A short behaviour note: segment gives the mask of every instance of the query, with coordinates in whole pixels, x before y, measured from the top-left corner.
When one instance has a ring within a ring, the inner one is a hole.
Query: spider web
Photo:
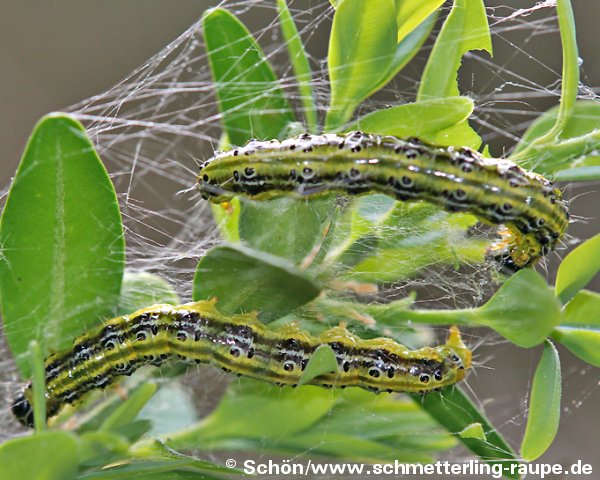
[[[126,231],[127,267],[133,271],[157,273],[169,281],[183,302],[191,300],[191,286],[195,265],[208,249],[222,242],[209,208],[193,190],[198,162],[211,157],[220,142],[222,119],[210,73],[200,22],[196,22],[166,47],[109,90],[68,108],[85,126],[109,172],[117,190]],[[560,98],[560,43],[553,1],[548,1],[518,9],[501,3],[487,2],[496,58],[477,53],[468,53],[460,73],[461,91],[475,100],[476,106],[471,122],[496,157],[508,153],[531,122]],[[468,382],[477,401],[486,407],[496,427],[515,443],[522,434],[527,411],[527,391],[539,353],[520,350],[486,330],[470,330],[467,342],[476,347],[476,367]],[[597,440],[598,431],[586,421],[598,399],[599,372],[574,360],[568,352],[561,351],[564,363],[564,413],[558,439],[548,455],[549,461],[579,457],[592,464],[593,454],[584,434],[575,438],[567,433],[578,427]],[[417,288],[421,307],[459,307],[480,305],[495,288],[488,271],[478,266],[456,274],[433,265],[415,279],[387,288],[385,297],[398,298]],[[223,1],[220,5],[235,13],[251,29],[281,81],[281,89],[299,113],[302,104],[278,24],[274,2]],[[310,56],[317,105],[321,120],[328,104],[326,45],[333,12],[328,2],[295,0],[289,6]],[[361,106],[358,115],[390,105],[414,101],[419,78],[432,45],[429,41],[419,55],[387,86]],[[230,378],[206,366],[189,374],[184,384],[194,392],[194,407],[201,415],[213,408]],[[20,431],[11,418],[8,404],[19,382],[15,367],[8,359],[1,366],[0,440]],[[572,203],[575,217],[587,220],[571,228],[572,238],[583,237],[593,211],[591,196],[587,195]],[[543,266],[551,280],[562,251]],[[597,99],[597,89],[581,85],[580,98]],[[568,187],[567,198],[598,188],[585,184],[577,189]],[[468,458],[461,450],[450,453],[453,461]],[[555,46],[542,54],[539,46]],[[595,83],[584,76],[585,83]]]

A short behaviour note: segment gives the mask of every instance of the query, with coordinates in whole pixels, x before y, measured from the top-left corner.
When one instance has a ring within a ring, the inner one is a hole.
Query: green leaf
[[[143,479],[169,480],[172,478],[180,479],[179,474],[185,474],[187,469],[193,468],[194,459],[190,457],[189,458],[173,459],[164,460],[146,459],[139,461],[131,461],[118,465],[108,466],[99,470],[83,474],[78,477],[79,480],[116,480]],[[216,479],[219,478],[200,472],[196,471],[192,478],[200,480]]]
[[[561,326],[567,326],[583,328],[596,328],[600,329],[600,294],[586,290],[580,290],[569,302],[565,308],[565,320],[561,322]]]
[[[335,234],[337,241],[325,261],[337,260],[337,269],[342,264],[349,268],[342,273],[349,279],[370,282],[394,281],[412,277],[425,268],[437,264],[448,264],[457,266],[464,262],[482,264],[487,243],[483,239],[469,238],[465,235],[466,230],[478,222],[474,216],[463,214],[450,215],[431,204],[397,202],[384,195],[368,195],[355,200],[349,210],[351,214],[342,216],[342,225]]]
[[[41,480],[67,480],[76,478],[78,462],[77,451],[77,444],[75,438],[70,433],[59,431],[48,431],[25,437],[12,439],[0,445],[0,480],[30,479]]]
[[[30,369],[25,352],[30,341],[35,339],[44,347],[59,350],[70,346],[73,338],[103,318],[114,315],[120,291],[124,265],[124,246],[122,222],[114,189],[106,171],[80,123],[65,114],[54,114],[45,117],[37,124],[29,140],[9,193],[0,224],[0,243],[2,247],[0,266],[0,298],[5,335],[23,377],[29,377]]]
[[[137,442],[152,429],[152,421],[145,419],[139,419],[126,423],[110,431],[120,436],[131,443]]]
[[[416,137],[426,141],[433,141],[439,132],[466,120],[473,111],[473,101],[465,97],[449,97],[401,105],[373,112],[362,117],[347,127],[350,130],[359,130],[376,133],[383,135],[393,135],[401,138]]]
[[[459,432],[458,434],[460,438],[464,438],[477,439],[482,441],[486,441],[486,436],[482,424],[477,422],[469,425]]]
[[[437,145],[444,145],[460,147],[469,147],[475,150],[479,149],[482,142],[481,138],[470,126],[467,120],[464,121],[438,132],[431,141],[433,143]]]
[[[303,107],[303,111],[306,121],[307,130],[316,133],[318,126],[317,112],[314,95],[311,83],[312,79],[312,73],[304,47],[299,33],[287,6],[287,0],[277,0],[277,5],[279,16],[279,21],[298,86]]]
[[[430,0],[419,2],[395,0],[397,36],[397,42],[392,59],[387,69],[378,81],[374,83],[368,96],[379,90],[389,83],[419,51],[434,27],[437,17],[436,9],[446,0]],[[341,2],[331,2],[335,8]]]
[[[540,139],[544,139],[554,127],[558,120],[560,107],[555,107],[547,111],[532,123],[519,142],[514,152],[510,159],[524,166],[546,174],[555,173],[557,179],[568,181],[583,181],[596,178],[597,169],[585,169],[588,165],[588,155],[593,155],[600,147],[600,101],[579,101],[574,104],[569,117],[564,123],[560,136],[551,140],[542,143]],[[592,167],[598,165],[590,162]]]
[[[580,100],[574,104],[574,108],[560,135],[561,139],[575,138],[589,133],[600,128],[600,101]],[[551,130],[558,118],[559,106],[555,106],[538,117],[528,128],[515,148],[514,155],[524,149],[534,140],[544,135]]]
[[[330,131],[338,128],[350,118],[355,108],[376,89],[385,73],[389,71],[396,51],[397,41],[397,30],[394,0],[380,0],[374,9],[372,2],[367,0],[345,0],[338,5],[334,16],[329,46],[328,59],[329,76],[331,85],[331,99],[326,121],[326,130]]]
[[[600,180],[600,166],[592,166],[588,167],[580,167],[571,169],[561,170],[555,175],[555,180],[559,182],[583,182]]]
[[[387,394],[377,395],[358,388],[328,390],[312,386],[306,386],[294,389],[268,386],[263,383],[244,381],[228,391],[223,402],[207,420],[183,432],[170,436],[169,444],[182,449],[200,445],[203,449],[248,450],[257,450],[291,456],[310,450],[314,454],[355,461],[374,462],[386,462],[397,460],[403,462],[432,461],[433,453],[453,447],[455,442],[447,433],[440,430],[432,419],[416,405],[404,398]],[[244,415],[239,415],[240,411],[248,412]]]
[[[575,21],[573,9],[570,0],[557,0],[556,5],[561,41],[563,57],[562,74],[561,97],[559,111],[557,121],[551,130],[540,140],[543,142],[547,139],[557,138],[563,131],[573,112],[579,89],[579,78],[580,60],[577,43]]]
[[[472,50],[485,50],[492,56],[492,49],[491,38],[483,0],[455,0],[454,5],[440,32],[430,55],[420,82],[417,98],[417,102],[438,98],[460,96],[457,78],[463,55]],[[467,146],[477,149],[481,144],[481,139],[466,120],[439,133],[432,141],[444,145]]]
[[[158,275],[145,272],[134,272],[126,269],[123,281],[118,310],[119,315],[127,314],[154,304],[166,303],[177,306],[180,302],[178,296],[169,282]]]
[[[389,440],[374,441],[356,436],[345,435],[330,431],[319,431],[298,434],[284,439],[281,446],[285,451],[300,452],[309,451],[314,454],[328,456],[349,461],[369,463],[379,462],[420,463],[430,463],[434,461],[432,450],[445,450],[450,447],[447,438],[445,443],[440,442],[440,445],[408,445],[401,445],[401,449],[393,445],[389,445]],[[367,429],[369,422],[364,422]],[[420,438],[425,439],[425,434]],[[439,436],[434,439],[438,440]]]
[[[480,412],[463,391],[457,386],[445,388],[438,392],[430,392],[424,396],[417,394],[411,394],[412,398],[440,424],[444,426],[449,432],[457,438],[470,450],[486,462],[493,464],[500,464],[504,466],[504,477],[518,479],[518,473],[511,475],[508,471],[511,465],[519,463],[516,455],[503,437],[491,424],[483,412]],[[480,424],[484,434],[484,438],[478,437],[462,436],[460,433],[474,424]]]
[[[134,391],[132,395],[115,410],[110,415],[103,423],[98,431],[113,431],[117,429],[133,422],[141,410],[155,393],[157,389],[157,384],[149,382],[141,385]]]
[[[556,4],[563,56],[562,79],[560,104],[558,108],[552,125],[541,133],[542,128],[535,126],[536,131],[526,133],[518,148],[520,150],[510,158],[526,168],[533,169],[542,173],[552,173],[564,162],[567,157],[575,155],[576,150],[582,151],[589,142],[584,138],[589,135],[584,135],[576,141],[576,148],[564,148],[563,142],[559,141],[577,108],[577,98],[579,87],[579,60],[574,16],[570,0],[558,0]],[[600,140],[600,130],[597,135],[592,135],[592,142],[598,144]]]
[[[119,480],[117,479],[129,480],[133,478],[136,480],[221,480],[221,477],[214,476],[194,471],[188,471],[187,466],[185,462],[178,462],[170,467],[167,465],[161,468],[160,464],[149,464],[146,468],[145,463],[138,463],[139,466],[126,468],[124,467],[114,467],[80,476],[77,480]]]
[[[264,252],[280,256],[299,264],[304,268],[318,264],[327,252],[333,237],[332,233],[338,229],[338,217],[341,210],[333,196],[305,201],[283,197],[261,202],[242,200],[238,197],[223,205],[213,205],[213,215],[225,240],[234,243],[241,242],[246,245]],[[265,218],[278,218],[278,228],[273,229],[271,223],[265,221]]]
[[[239,232],[240,240],[249,246],[261,251],[285,258],[298,264],[322,244],[326,232],[335,219],[336,206],[334,198],[299,201],[298,199],[281,197],[264,202],[242,201],[239,219]],[[277,218],[277,224],[275,229],[271,223],[265,220],[270,218]]]
[[[346,265],[353,266],[345,274],[352,279],[369,282],[396,281],[412,277],[428,267],[441,264],[458,265],[462,263],[482,263],[488,242],[475,238],[468,238],[465,233],[467,229],[476,224],[477,220],[473,216],[461,214],[449,215],[433,205],[422,203],[407,204],[403,202],[392,202],[392,207],[377,218],[361,215],[362,205],[369,206],[369,211],[374,211],[380,196],[371,195],[355,205],[358,221],[363,236],[346,249],[352,256],[345,254],[342,258]],[[376,242],[366,240],[375,238]]]
[[[293,435],[313,424],[328,413],[336,400],[328,391],[316,386],[305,386],[294,389],[289,387],[282,388],[250,380],[242,380],[237,385],[230,387],[216,409],[207,417],[198,424],[179,433],[169,435],[166,441],[169,446],[176,449],[199,448],[218,448],[220,441],[230,438],[240,439],[247,438],[260,439],[261,443],[272,442],[285,436]]]
[[[560,417],[561,387],[561,374],[560,361],[557,350],[550,341],[546,341],[541,359],[536,370],[532,386],[526,430],[521,446],[521,453],[523,458],[528,461],[532,461],[538,458],[548,449],[555,437],[558,430]]]
[[[208,10],[202,19],[209,62],[219,101],[220,110],[223,116],[223,123],[231,144],[242,145],[252,137],[263,139],[279,138],[284,134],[288,123],[294,120],[292,111],[262,50],[247,28],[231,13],[220,8]]]
[[[337,360],[335,354],[329,345],[320,345],[314,352],[300,378],[299,385],[304,385],[320,375],[333,372],[337,372],[338,368]]]
[[[492,56],[492,43],[484,4],[482,0],[455,0],[454,5],[439,34],[422,76],[417,98],[419,101],[460,95],[457,80],[457,73],[460,67],[463,55],[472,50],[485,50]]]
[[[234,197],[230,202],[226,202],[216,205],[211,203],[211,211],[220,233],[224,240],[231,243],[236,243],[240,241],[239,232],[239,220],[242,204],[239,197]]]
[[[328,267],[334,269],[340,262],[346,265],[353,265],[366,256],[373,252],[378,240],[372,232],[376,225],[394,205],[394,200],[387,196],[376,194],[358,197],[352,200],[349,206],[343,210],[337,221],[333,232],[330,249],[324,261]]]
[[[191,471],[208,471],[212,473],[220,473],[228,475],[237,474],[244,474],[240,469],[232,468],[207,461],[198,459],[194,457],[180,452],[171,448],[159,439],[150,439],[150,440],[138,443],[129,450],[137,458],[153,458],[156,460],[167,460],[178,462],[184,462],[185,468]],[[193,449],[198,451],[198,448]]]
[[[560,323],[562,317],[559,304],[542,276],[533,270],[521,270],[508,279],[504,284],[488,302],[478,310],[477,322],[492,328],[516,345],[527,348],[540,344],[552,331],[555,326]]]
[[[127,453],[131,444],[120,435],[113,432],[100,432],[94,431],[85,433],[79,436],[78,440],[77,451],[80,467],[87,468],[105,465],[123,458]]]
[[[435,12],[445,3],[445,0],[421,0],[417,1],[411,0],[395,0],[398,31],[398,43],[406,37]]]
[[[284,316],[296,308],[316,298],[321,291],[319,286],[308,276],[295,268],[287,260],[242,246],[221,246],[212,249],[201,259],[197,267],[194,279],[193,300],[217,298],[219,311],[227,314],[257,311],[262,320],[268,322]]]
[[[330,395],[334,394],[338,399],[326,416],[305,430],[283,440],[283,446],[289,448],[293,446],[293,452],[301,452],[310,449],[313,453],[326,455],[348,460],[364,462],[392,462],[396,460],[403,463],[422,462],[431,462],[435,452],[446,450],[457,443],[450,435],[440,429],[432,418],[409,399],[392,394],[375,395],[360,388],[348,388],[344,390],[329,391]]]
[[[437,11],[425,19],[419,24],[414,24],[420,18],[408,18],[406,22],[402,22],[399,18],[398,23],[399,28],[398,35],[399,41],[394,56],[387,72],[374,89],[374,91],[379,90],[389,83],[410,61],[418,52],[429,36],[437,20]],[[404,33],[410,28],[415,28],[407,35]]]
[[[565,319],[557,329],[553,332],[552,337],[561,343],[566,347],[574,354],[586,362],[600,368],[600,294],[593,292],[582,290],[577,293],[569,303],[565,306]]]
[[[596,129],[584,135],[550,143],[544,144],[538,147],[533,146],[522,154],[518,154],[509,158],[525,168],[530,169],[548,176],[559,172],[563,169],[569,169],[571,165],[582,163],[580,164],[585,165],[591,158],[592,162],[597,159],[597,153],[600,146],[600,129]]]
[[[600,367],[600,330],[596,330],[564,327],[558,327],[551,337],[558,341],[570,350],[571,352],[582,360],[596,367]]]
[[[588,284],[600,270],[600,233],[585,242],[576,248],[564,258],[559,267],[556,280],[555,291],[556,295],[564,305],[578,292]]]

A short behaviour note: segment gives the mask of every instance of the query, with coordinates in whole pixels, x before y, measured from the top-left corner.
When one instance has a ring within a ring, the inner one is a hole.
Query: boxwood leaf
[[[437,38],[422,76],[417,97],[419,101],[435,98],[456,96],[460,96],[457,80],[457,73],[462,61],[463,55],[472,50],[484,50],[492,55],[492,43],[484,4],[482,0],[455,0],[454,5]]]
[[[580,245],[567,255],[561,263],[558,270],[555,288],[556,295],[563,304],[567,303],[579,290],[585,287],[600,270],[600,233]]]
[[[217,8],[206,12],[202,20],[209,62],[219,101],[220,110],[223,116],[223,123],[230,142],[234,145],[242,145],[252,137],[260,139],[278,138],[283,135],[289,122],[294,120],[292,111],[282,91],[279,83],[261,48],[246,27],[231,13],[225,9]]]
[[[564,327],[560,326],[552,333],[552,338],[558,341],[570,350],[571,352],[584,361],[596,367],[600,367],[600,329],[574,328]]]
[[[169,435],[167,442],[170,447],[178,449],[196,448],[201,445],[205,448],[211,448],[210,444],[226,438],[258,438],[262,443],[304,430],[328,413],[337,400],[321,388],[314,386],[305,386],[297,388],[283,388],[249,380],[241,380],[239,384],[229,390],[216,409],[198,424],[177,434]]]
[[[528,348],[540,344],[552,331],[554,327],[560,323],[562,316],[559,303],[553,295],[544,278],[534,270],[521,270],[508,279],[498,292],[483,306],[478,309],[477,319],[478,323],[489,326],[518,346]]]
[[[575,103],[574,109],[565,125],[560,137],[562,139],[575,138],[589,133],[600,128],[600,102],[596,101],[580,100]],[[514,151],[515,154],[521,151],[534,140],[542,136],[550,130],[556,122],[558,115],[559,107],[555,106],[544,113],[533,122],[531,124],[521,138]]]
[[[458,79],[458,71],[461,65],[463,55],[472,50],[486,50],[491,56],[492,52],[491,37],[483,0],[455,0],[452,10],[446,19],[433,47],[421,79],[417,96],[417,101],[446,97],[459,96]],[[482,141],[466,120],[438,134],[435,143],[449,144],[474,148],[478,148]]]
[[[123,280],[118,310],[119,315],[127,314],[154,304],[165,303],[176,305],[180,303],[178,296],[169,282],[158,275],[146,272],[135,272],[126,270]]]
[[[0,266],[0,301],[7,340],[22,374],[28,378],[30,371],[26,357],[21,355],[31,340],[36,339],[44,348],[61,349],[70,345],[74,337],[105,317],[114,315],[120,292],[124,265],[124,243],[122,222],[114,189],[108,175],[82,125],[67,114],[46,115],[36,126],[27,145],[9,193],[0,224],[0,243],[2,247]]]
[[[194,279],[193,296],[194,300],[216,298],[218,310],[225,314],[257,311],[261,319],[268,322],[284,316],[296,308],[316,298],[320,292],[320,286],[307,275],[297,269],[287,260],[239,245],[213,247],[201,260],[197,267]]]
[[[309,201],[301,201],[297,199],[281,197],[264,202],[240,201],[240,211],[238,224],[239,238],[245,244],[258,250],[285,258],[298,264],[322,244],[326,232],[335,221],[337,207],[334,198],[313,199]],[[273,228],[273,224],[265,219],[277,219],[277,228]]]
[[[589,166],[585,167],[580,167],[572,168],[564,170],[560,170],[555,176],[555,181],[566,182],[576,182],[593,181],[600,180],[600,166]]]
[[[396,11],[393,0],[378,0],[377,8],[373,8],[372,2],[367,0],[344,0],[337,5],[331,32],[328,56],[328,64],[331,87],[331,99],[326,121],[326,131],[340,127],[352,114],[357,105],[370,95],[377,87],[380,81],[390,67],[396,51],[397,37]]]
[[[565,306],[565,319],[553,333],[552,337],[564,345],[574,354],[588,363],[600,368],[600,294],[586,290],[582,290],[577,293],[569,303]]]
[[[551,444],[557,434],[560,417],[560,405],[562,389],[561,384],[561,374],[560,361],[557,350],[550,341],[546,341],[543,352],[534,377],[531,393],[527,423],[525,435],[521,447],[521,453],[523,458],[528,461],[533,461],[542,455]]]
[[[557,120],[560,108],[555,107],[547,111],[532,123],[519,142],[510,158],[527,168],[531,168],[546,175],[553,174],[562,181],[583,181],[598,178],[597,166],[599,161],[597,152],[600,147],[600,102],[594,101],[578,101],[575,105],[566,122],[559,138],[554,141],[537,145],[535,141],[541,138],[553,128]]]
[[[478,439],[482,441],[486,440],[485,432],[481,423],[476,422],[467,426],[457,434],[462,438],[471,438]]]
[[[500,464],[504,466],[504,477],[516,479],[520,478],[518,473],[509,474],[510,464],[518,464],[517,456],[503,437],[492,425],[484,413],[479,410],[459,387],[454,386],[445,388],[438,392],[431,392],[424,396],[417,394],[412,394],[412,398],[452,434],[458,438],[464,445],[483,460],[492,464]],[[460,435],[466,430],[470,429],[475,424],[479,424],[484,434],[483,438],[479,435]]]
[[[336,372],[338,368],[337,360],[335,354],[329,345],[320,345],[314,352],[300,378],[299,385],[304,385],[320,375],[332,372]]]
[[[437,19],[437,12],[436,11],[423,20],[420,15],[416,15],[406,18],[406,22],[401,20],[401,13],[398,17],[398,43],[396,47],[395,53],[387,72],[378,83],[374,90],[376,91],[382,88],[390,82],[409,62],[418,52],[427,39],[433,28]],[[413,4],[416,2],[403,2]],[[434,3],[440,3],[438,0]]]
[[[449,97],[413,103],[409,103],[380,110],[370,113],[360,118],[348,126],[348,130],[359,130],[376,133],[383,135],[393,135],[401,138],[416,137],[426,141],[433,141],[437,133],[467,119],[473,110],[473,101],[465,97]]]
[[[157,384],[149,382],[138,387],[131,396],[106,418],[99,430],[102,431],[113,431],[134,421],[138,414],[155,393],[157,389]]]
[[[28,479],[65,480],[75,479],[78,465],[77,443],[74,436],[66,432],[60,431],[48,431],[29,436],[12,439],[0,445],[0,480]]]

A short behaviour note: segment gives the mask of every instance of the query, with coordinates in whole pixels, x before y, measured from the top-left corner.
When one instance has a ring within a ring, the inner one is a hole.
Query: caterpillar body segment
[[[46,408],[48,418],[56,415],[64,405],[75,403],[90,391],[105,388],[124,375],[130,375],[143,365],[160,365],[167,361],[181,360],[191,363],[209,363],[226,371],[280,385],[297,385],[315,350],[322,345],[328,345],[334,352],[338,366],[337,372],[317,376],[308,383],[329,387],[357,386],[375,391],[425,392],[453,384],[463,379],[471,363],[471,353],[462,341],[457,329],[451,329],[447,343],[439,346],[411,350],[388,338],[363,340],[353,335],[342,326],[330,329],[315,337],[294,326],[272,331],[252,315],[222,315],[211,301],[200,301],[179,306],[157,305],[107,321],[104,325],[76,339],[72,349],[52,355],[45,362]],[[18,395],[13,404],[13,414],[25,425],[33,426],[32,391],[30,384]]]
[[[388,195],[399,201],[426,201],[450,212],[469,212],[485,223],[498,226],[500,238],[487,253],[501,262],[504,269],[513,271],[529,266],[554,249],[566,231],[569,222],[568,203],[562,199],[562,193],[543,176],[527,171],[507,160],[486,158],[469,148],[441,147],[427,144],[416,139],[400,139],[393,137],[354,132],[347,134],[304,135],[281,141],[251,141],[243,147],[216,154],[202,166],[196,184],[203,197],[213,202],[225,202],[237,195],[260,201],[282,196],[311,197],[333,193],[356,195],[379,193]]]

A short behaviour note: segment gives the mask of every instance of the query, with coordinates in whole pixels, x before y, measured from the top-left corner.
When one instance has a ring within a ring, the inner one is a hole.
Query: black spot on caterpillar
[[[486,158],[469,148],[439,147],[413,139],[402,140],[394,137],[353,132],[348,134],[303,135],[281,141],[250,141],[244,147],[216,154],[201,167],[197,185],[203,197],[214,202],[226,201],[237,194],[260,200],[289,195],[301,197],[322,195],[334,192],[355,195],[382,193],[401,201],[427,201],[451,212],[470,212],[486,223],[499,226],[500,239],[488,249],[488,255],[499,261],[504,271],[514,271],[532,265],[555,247],[569,225],[568,204],[551,182],[540,175],[526,171],[508,160]]]
[[[464,344],[457,329],[452,327],[446,344],[412,351],[390,339],[363,340],[351,334],[342,326],[332,328],[315,337],[292,325],[272,331],[250,314],[227,316],[218,312],[214,301],[200,301],[179,306],[157,305],[110,320],[93,331],[75,340],[73,349],[52,355],[45,361],[46,407],[48,417],[56,415],[65,404],[75,403],[89,391],[106,388],[120,376],[129,375],[143,365],[159,365],[171,359],[179,359],[192,363],[209,363],[232,373],[281,385],[296,386],[314,351],[321,345],[329,345],[337,358],[338,372],[317,376],[308,383],[330,387],[356,386],[375,391],[426,392],[461,381],[471,365],[471,352]],[[32,391],[30,383],[15,399],[12,410],[19,421],[28,426],[33,426]]]

